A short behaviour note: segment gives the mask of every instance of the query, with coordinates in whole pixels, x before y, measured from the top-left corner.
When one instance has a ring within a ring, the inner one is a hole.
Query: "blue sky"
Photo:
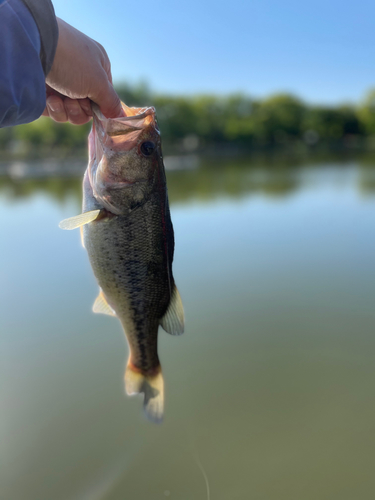
[[[261,97],[282,91],[291,92],[309,102],[322,103],[358,102],[369,88],[375,87],[375,1],[346,2],[335,0],[307,2],[286,0],[263,0],[215,2],[211,0],[163,1],[79,0],[53,0],[57,15],[101,43],[106,49],[111,60],[114,82],[146,80],[155,91],[179,94],[208,93],[223,94],[240,91],[256,97]]]

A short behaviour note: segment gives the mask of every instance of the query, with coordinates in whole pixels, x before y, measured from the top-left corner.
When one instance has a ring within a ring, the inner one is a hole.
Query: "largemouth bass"
[[[89,137],[89,163],[83,179],[83,213],[61,222],[60,227],[64,229],[81,228],[82,242],[87,251],[92,268],[100,288],[100,293],[93,306],[94,312],[117,316],[123,326],[129,346],[129,359],[125,374],[125,388],[128,395],[143,393],[145,414],[151,420],[157,422],[162,420],[164,403],[164,384],[157,349],[158,328],[160,324],[169,334],[181,334],[184,330],[184,313],[181,299],[173,278],[172,265],[174,250],[174,235],[169,208],[165,173],[162,156],[160,134],[155,116],[155,108],[130,108],[123,104],[125,117],[114,119],[106,119],[97,107],[93,104],[93,125]]]

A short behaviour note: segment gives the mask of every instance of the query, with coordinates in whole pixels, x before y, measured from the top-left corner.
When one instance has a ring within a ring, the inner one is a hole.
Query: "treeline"
[[[131,106],[153,105],[156,109],[163,140],[164,148],[167,153],[176,153],[222,149],[257,149],[299,147],[309,148],[326,147],[354,147],[372,149],[375,144],[375,90],[371,91],[358,106],[345,105],[334,107],[309,105],[294,96],[283,94],[277,95],[261,100],[241,94],[235,94],[224,97],[206,95],[185,97],[154,94],[147,86],[142,84],[134,86],[123,84],[116,88],[122,100]],[[41,118],[31,124],[0,130],[0,149],[4,155],[31,156],[54,154],[85,154],[90,124],[78,127],[67,124],[58,124],[47,118]]]

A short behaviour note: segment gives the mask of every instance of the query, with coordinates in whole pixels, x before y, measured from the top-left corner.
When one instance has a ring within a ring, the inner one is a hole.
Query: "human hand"
[[[57,122],[70,122],[77,125],[87,123],[91,118],[92,114],[90,100],[94,101],[100,108],[103,114],[108,118],[116,118],[124,115],[120,100],[112,85],[112,79],[109,59],[103,47],[98,43],[58,18],[59,38],[56,52],[52,68],[46,78],[46,91],[47,95],[46,108],[42,115],[49,116]]]

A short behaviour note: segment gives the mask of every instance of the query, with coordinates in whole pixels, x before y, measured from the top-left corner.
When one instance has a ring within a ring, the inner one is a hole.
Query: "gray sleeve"
[[[58,39],[58,26],[53,6],[51,0],[22,0],[31,13],[39,30],[41,45],[40,54],[40,58],[45,76],[47,76],[52,66],[56,50]]]

